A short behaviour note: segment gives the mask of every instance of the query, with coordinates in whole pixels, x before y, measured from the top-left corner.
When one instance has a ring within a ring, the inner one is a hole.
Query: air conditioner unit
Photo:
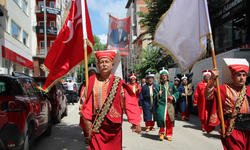
[[[6,68],[0,68],[0,74],[8,74],[8,69]]]

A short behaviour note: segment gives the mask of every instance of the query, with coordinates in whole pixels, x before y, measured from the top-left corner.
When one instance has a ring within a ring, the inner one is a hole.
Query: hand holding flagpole
[[[220,79],[216,78],[216,85],[217,89],[218,93],[217,91],[217,96],[219,107],[219,111],[221,118],[221,125],[222,133],[222,137],[225,138],[225,131],[224,118],[222,106],[221,97],[219,84],[219,80]],[[209,37],[211,48],[212,57],[213,61],[214,68],[217,68],[216,60],[215,55],[214,44],[212,34],[211,26],[209,25],[208,24],[209,30]],[[204,2],[206,10],[207,18],[209,24],[210,22],[208,11],[207,1],[205,0],[204,1]]]

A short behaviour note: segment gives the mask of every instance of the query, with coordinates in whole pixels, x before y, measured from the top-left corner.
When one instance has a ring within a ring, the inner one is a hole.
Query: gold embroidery
[[[110,109],[112,103],[117,91],[120,79],[119,77],[115,77],[112,87],[107,98],[106,99],[97,115],[92,127],[92,131],[97,132],[95,133],[99,133],[99,130],[103,121],[104,121],[104,119]]]
[[[109,112],[111,117],[113,118],[117,118],[121,117],[121,114],[118,112],[117,111],[114,107],[113,104]]]
[[[214,114],[212,114],[210,118],[209,122],[215,123],[216,122],[218,117],[216,113]]]
[[[236,102],[235,107],[232,113],[232,117],[230,118],[230,122],[228,131],[227,136],[231,135],[232,132],[234,128],[235,122],[238,116],[238,112],[240,112],[240,109],[243,103],[246,92],[246,88],[245,85],[244,85],[237,101]]]

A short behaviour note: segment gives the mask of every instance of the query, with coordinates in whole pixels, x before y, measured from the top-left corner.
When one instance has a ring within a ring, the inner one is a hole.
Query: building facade
[[[249,39],[250,31],[249,33],[250,27],[249,21],[250,13],[250,1],[248,0],[222,0],[218,1],[214,0],[210,0],[209,3],[210,17],[213,34],[213,36],[215,47],[215,53],[217,54],[222,53],[226,51],[231,50],[235,48],[250,48],[250,37]]]

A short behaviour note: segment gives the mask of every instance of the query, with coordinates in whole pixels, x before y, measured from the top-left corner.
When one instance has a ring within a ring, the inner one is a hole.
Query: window
[[[55,41],[51,41],[50,44],[50,46],[52,46],[54,42]]]
[[[26,13],[27,8],[27,2],[24,0],[22,0],[22,9],[26,14],[27,12]]]
[[[44,22],[43,21],[39,21],[39,26],[44,26]]]
[[[51,27],[55,27],[55,21],[51,21],[50,24]]]
[[[1,16],[3,17],[0,17],[0,26],[3,30],[7,31],[7,19],[9,19],[5,16]]]
[[[14,0],[17,4],[18,4],[18,0]]]
[[[25,67],[24,68],[24,72],[25,74],[29,74],[29,69]]]
[[[40,41],[40,48],[43,49],[45,48],[45,44],[44,41]]]
[[[23,32],[23,44],[27,46],[27,42],[29,41],[27,41],[28,37],[27,33]]]
[[[12,32],[12,36],[18,39],[19,39],[20,29],[14,22],[11,22]]]
[[[38,4],[39,8],[42,6],[44,6],[44,2],[43,1],[39,1]]]
[[[56,4],[54,2],[50,2],[50,7],[54,8],[54,4]]]

